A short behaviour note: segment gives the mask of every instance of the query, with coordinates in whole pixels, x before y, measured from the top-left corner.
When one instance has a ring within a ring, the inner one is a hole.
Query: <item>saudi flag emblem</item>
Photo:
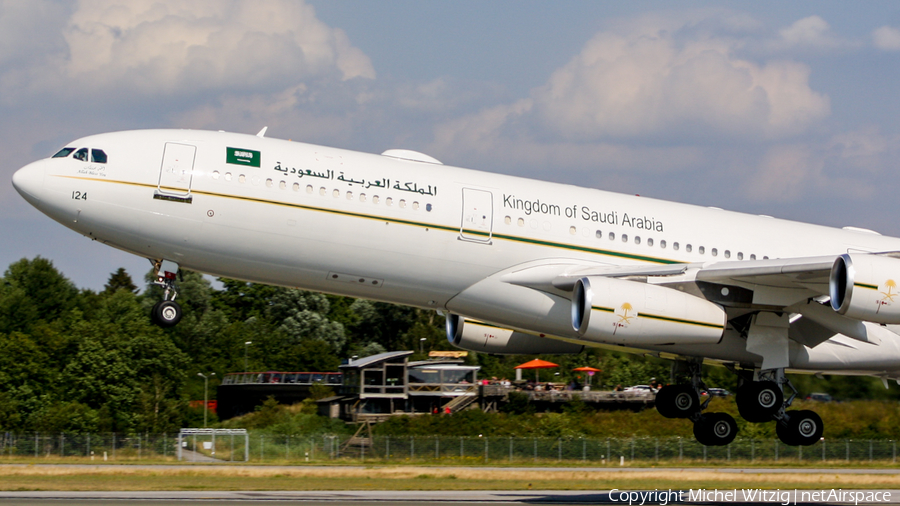
[[[260,167],[260,152],[252,150],[232,147],[226,147],[226,163],[231,164],[242,165],[254,167]]]

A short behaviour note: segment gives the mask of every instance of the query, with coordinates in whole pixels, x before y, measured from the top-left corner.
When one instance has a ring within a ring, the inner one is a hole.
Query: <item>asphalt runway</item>
[[[497,491],[149,491],[103,492],[12,491],[0,491],[0,506],[49,506],[99,504],[110,506],[137,504],[142,506],[183,504],[224,506],[229,505],[253,506],[258,505],[274,506],[300,503],[306,506],[332,506],[445,505],[454,503],[470,505],[585,504],[629,504],[628,495],[641,491],[560,491],[503,490]],[[900,475],[900,469],[770,468],[609,468],[587,467],[572,468],[544,467],[511,468],[506,467],[479,467],[474,469],[495,471],[522,470],[535,471],[547,474],[579,472],[621,473],[673,471],[686,473],[761,474],[780,474],[784,473],[844,475]],[[749,502],[736,490],[732,500],[723,500],[719,497],[708,496],[691,499],[686,489],[682,494],[675,493],[663,498],[649,496],[645,499],[636,496],[632,504],[737,504],[785,504],[783,495]],[[803,490],[788,498],[787,504],[798,505],[845,504],[900,504],[900,490],[858,491],[878,500],[803,500]],[[195,465],[126,465],[131,469],[156,470],[221,467],[230,469],[260,469],[260,466],[231,465],[225,466]],[[21,464],[21,466],[75,469],[95,469],[113,466],[82,464]],[[263,466],[267,470],[278,472],[302,469],[334,469],[334,466]],[[472,469],[465,467],[423,467],[416,468],[446,471]],[[371,466],[341,466],[342,469],[372,470]],[[795,493],[780,490],[778,494]]]
[[[339,506],[440,505],[455,504],[495,506],[503,505],[602,504],[619,505],[628,503],[619,492],[618,496],[607,491],[401,491],[261,492],[240,491],[224,492],[39,492],[0,492],[0,506],[48,506],[98,504],[109,505],[139,504],[143,506],[180,504],[220,506],[230,505],[247,506],[276,506],[300,503],[304,506]],[[772,500],[748,502],[735,490],[736,500],[691,501],[686,490],[680,497],[675,495],[671,498],[642,501],[638,499],[633,503],[647,505],[686,504],[786,504],[800,506],[831,504],[900,504],[900,490],[861,490],[854,493],[874,494],[878,501],[803,501],[789,495],[786,503],[779,496]],[[782,491],[789,494],[794,491]]]

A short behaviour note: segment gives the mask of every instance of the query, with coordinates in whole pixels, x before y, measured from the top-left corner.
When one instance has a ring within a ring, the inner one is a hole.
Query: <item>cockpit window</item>
[[[107,157],[106,153],[102,150],[98,149],[91,149],[91,161],[97,163],[103,163],[103,164],[107,163]]]
[[[69,147],[65,147],[55,154],[54,154],[52,158],[64,158],[70,155],[77,148]]]
[[[81,148],[73,155],[73,159],[74,158],[81,161],[87,161],[88,157],[88,148]]]

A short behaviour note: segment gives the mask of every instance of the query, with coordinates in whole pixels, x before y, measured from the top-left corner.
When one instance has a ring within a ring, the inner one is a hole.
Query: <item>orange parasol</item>
[[[554,363],[547,361],[539,359],[535,359],[520,365],[516,366],[515,369],[534,369],[536,373],[536,382],[539,382],[538,377],[539,369],[547,368],[551,368],[558,367],[558,365]]]
[[[589,380],[588,381],[588,385],[590,385],[593,374],[594,373],[598,372],[602,372],[602,370],[596,368],[590,367],[579,367],[572,370],[574,371],[585,372],[589,372],[588,376]]]

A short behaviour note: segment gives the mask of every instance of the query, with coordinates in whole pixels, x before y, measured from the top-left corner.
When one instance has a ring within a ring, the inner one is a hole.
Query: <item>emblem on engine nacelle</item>
[[[882,306],[888,306],[894,302],[894,298],[900,293],[893,292],[893,289],[896,289],[897,285],[893,279],[888,279],[883,285],[886,289],[886,291],[879,291],[884,296],[876,302],[877,306],[876,310],[876,314],[878,314]]]
[[[614,312],[619,319],[619,320],[613,323],[614,327],[613,335],[615,335],[619,328],[627,328],[633,318],[637,318],[638,314],[630,303],[625,302]],[[630,310],[632,313],[629,314]]]

